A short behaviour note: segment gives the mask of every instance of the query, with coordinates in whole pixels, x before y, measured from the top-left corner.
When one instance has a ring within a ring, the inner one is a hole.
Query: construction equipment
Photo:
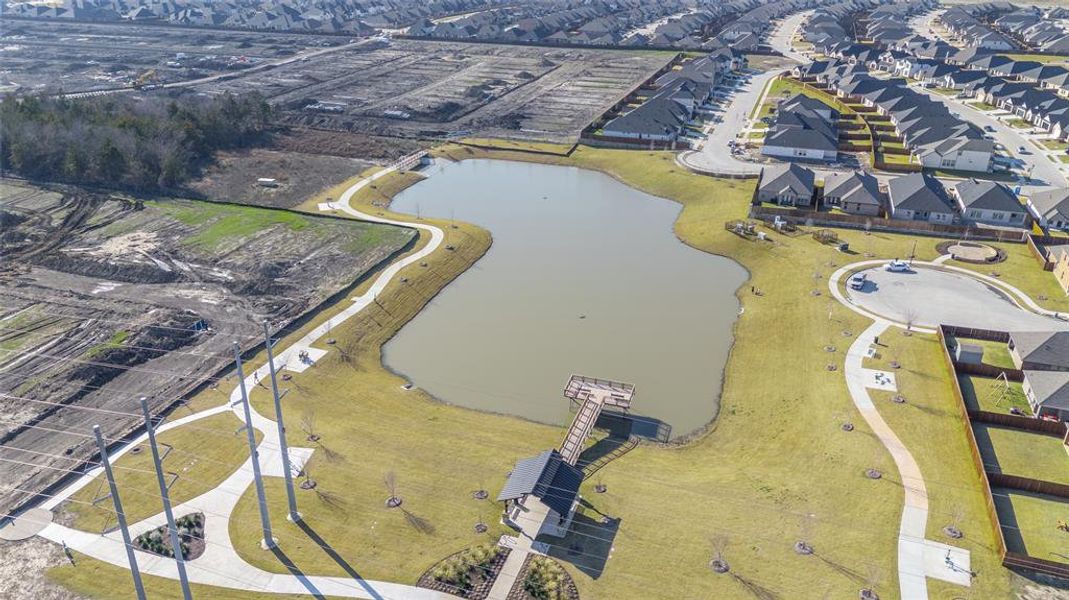
[[[139,90],[144,88],[148,83],[157,79],[157,73],[155,69],[149,69],[139,75],[132,85],[133,88]]]

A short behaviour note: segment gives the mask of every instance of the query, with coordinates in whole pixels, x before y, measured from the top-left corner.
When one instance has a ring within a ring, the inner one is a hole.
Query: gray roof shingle
[[[498,497],[497,501],[510,500],[527,495],[532,495],[538,498],[551,509],[561,515],[568,514],[577,496],[583,478],[582,471],[564,461],[563,457],[555,450],[547,450],[536,456],[518,461]]]

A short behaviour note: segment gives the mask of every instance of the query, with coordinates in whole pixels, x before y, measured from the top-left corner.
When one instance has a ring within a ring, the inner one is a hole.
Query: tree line
[[[228,94],[209,98],[187,94],[172,98],[155,96],[137,97],[121,94],[81,99],[48,98],[42,97],[8,98],[0,102],[0,164],[5,170],[32,179],[148,190],[175,187],[190,179],[217,150],[246,147],[260,142],[268,129],[272,114],[271,106],[258,93],[239,96]]]

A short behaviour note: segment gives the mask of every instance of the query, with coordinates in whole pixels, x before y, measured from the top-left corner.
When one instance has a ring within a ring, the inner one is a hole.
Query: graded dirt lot
[[[0,394],[0,474],[6,485],[0,492],[0,511],[7,512],[29,493],[40,490],[93,453],[90,426],[98,422],[108,436],[121,436],[137,425],[137,397],[148,396],[156,409],[173,403],[232,362],[234,341],[248,349],[262,341],[262,320],[267,319],[277,330],[353,284],[364,274],[414,240],[414,230],[257,208],[178,200],[139,202],[101,197],[81,192],[61,193],[0,182],[0,252],[6,257],[0,275]]]
[[[215,161],[199,179],[188,185],[192,190],[205,199],[276,208],[292,208],[317,192],[363,171],[370,166],[370,162],[342,157],[255,149],[247,151],[218,153]],[[261,178],[276,179],[275,184],[262,184],[257,181]]]
[[[197,90],[212,93],[257,91],[285,110],[285,122],[325,128],[404,137],[428,137],[469,134],[557,139],[574,138],[585,125],[665,65],[672,57],[661,53],[579,49],[569,49],[406,40],[395,40],[387,44],[368,44],[290,63],[268,71],[197,86]]]
[[[345,37],[256,32],[221,31],[124,23],[84,23],[11,19],[6,21],[0,36],[0,91],[13,91],[17,87],[24,93],[61,89],[66,92],[97,90],[127,86],[139,76],[151,70],[156,74],[146,82],[159,83],[187,80],[221,72],[237,72],[266,60],[283,58],[310,47],[332,46],[348,42]]]
[[[293,127],[272,137],[271,148],[276,150],[354,158],[359,158],[385,164],[411,153],[429,148],[430,144],[418,140],[367,135],[362,133],[302,128]]]

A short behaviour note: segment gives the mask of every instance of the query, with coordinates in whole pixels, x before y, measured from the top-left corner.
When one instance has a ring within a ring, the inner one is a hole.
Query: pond
[[[707,425],[716,416],[722,376],[739,307],[734,291],[748,278],[745,269],[730,259],[698,251],[678,241],[672,230],[682,206],[635,190],[603,174],[576,168],[491,160],[470,160],[430,166],[427,179],[409,188],[393,199],[393,211],[476,223],[492,232],[493,244],[487,254],[440,293],[384,347],[384,364],[442,401],[475,409],[508,414],[550,424],[567,425],[571,420],[570,401],[561,396],[565,384],[572,373],[636,384],[632,413],[670,424],[673,438]]]

